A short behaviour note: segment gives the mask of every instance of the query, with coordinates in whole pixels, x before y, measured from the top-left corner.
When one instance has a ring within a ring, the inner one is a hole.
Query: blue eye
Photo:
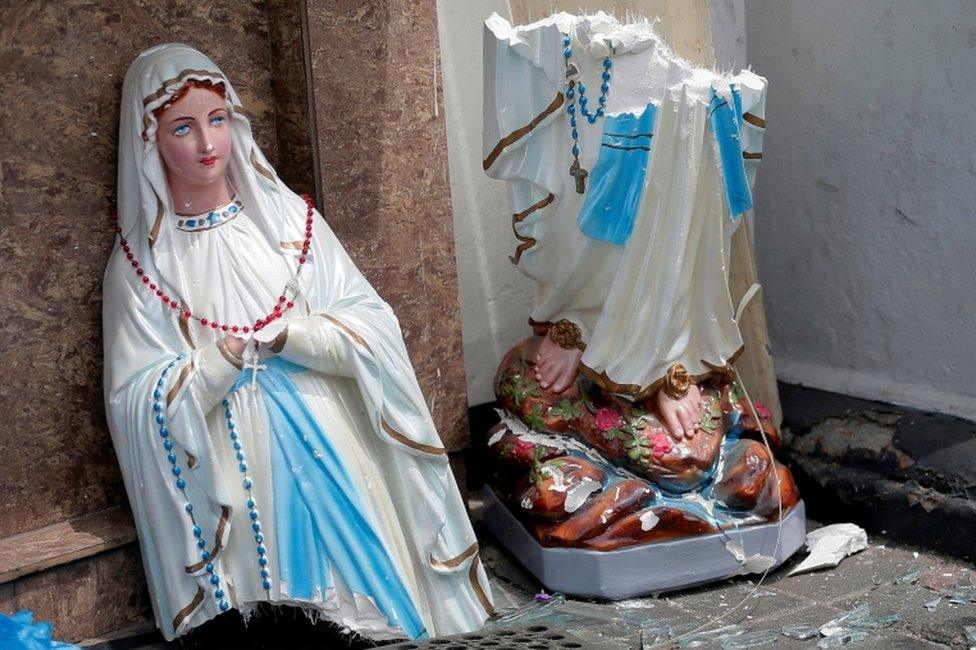
[[[185,135],[190,129],[188,125],[184,124],[174,129],[173,134],[179,136]]]
[[[217,116],[213,118],[212,117],[211,124],[216,125],[220,125],[224,123],[226,119],[224,116]]]

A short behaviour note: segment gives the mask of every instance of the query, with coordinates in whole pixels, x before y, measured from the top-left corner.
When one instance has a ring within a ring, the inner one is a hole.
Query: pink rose
[[[659,429],[652,434],[651,441],[653,445],[652,450],[655,458],[660,458],[670,452],[673,446],[670,438],[665,434],[663,430]]]
[[[517,439],[514,444],[514,453],[518,456],[522,456],[531,455],[534,450],[534,445],[521,439]]]
[[[754,401],[754,406],[758,415],[763,419],[767,420],[771,419],[772,415],[770,411],[765,405],[758,401]]]
[[[607,407],[601,407],[597,409],[595,416],[595,424],[598,430],[605,432],[620,426],[622,422],[620,415],[612,409]]]

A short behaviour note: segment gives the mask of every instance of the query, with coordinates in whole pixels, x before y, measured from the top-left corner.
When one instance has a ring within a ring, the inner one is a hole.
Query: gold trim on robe
[[[222,73],[201,69],[185,69],[176,76],[164,81],[159,89],[144,98],[143,101],[144,107],[167,94],[167,88],[175,83],[183,80],[190,75],[211,77],[226,81],[226,77]]]
[[[221,515],[216,529],[214,542],[208,560],[202,560],[192,565],[185,567],[186,573],[191,574],[195,573],[203,569],[208,562],[213,562],[222,548],[222,543],[224,535],[224,530],[228,522],[230,514],[230,510],[228,506],[221,506]]]
[[[493,148],[483,162],[483,169],[488,170],[504,149],[529,133],[549,115],[561,107],[565,99],[562,93],[557,92],[556,96],[553,100],[542,112],[537,115],[526,125],[517,129],[501,139]]]
[[[158,238],[164,212],[164,206],[158,195],[156,195],[157,208],[156,217],[148,238],[149,247],[152,247]]]
[[[442,447],[424,444],[413,441],[403,434],[392,427],[385,418],[381,418],[381,424],[383,429],[390,437],[403,444],[414,449],[427,453],[435,455],[447,455],[447,451]]]
[[[476,595],[482,606],[489,615],[495,614],[495,609],[480,583],[478,576],[478,568],[481,563],[479,555],[475,555],[470,567],[468,575],[469,580]]]
[[[432,568],[440,570],[445,570],[457,567],[465,560],[478,552],[480,546],[475,542],[460,554],[452,558],[443,561],[435,559],[432,554],[429,554],[429,563]]]
[[[290,249],[301,251],[304,245],[304,240],[297,240],[293,241],[284,241],[280,242],[281,248]]]
[[[538,242],[535,238],[519,234],[516,229],[516,225],[528,217],[532,213],[545,207],[554,201],[554,195],[550,192],[546,197],[519,213],[513,214],[512,227],[514,235],[518,240],[522,242],[516,249],[515,254],[509,257],[510,261],[514,264],[518,264],[523,253],[534,246]]]
[[[743,120],[759,128],[765,129],[766,125],[766,121],[764,119],[757,116],[751,113],[747,112],[743,114]]]
[[[250,162],[257,172],[267,178],[271,183],[275,183],[274,175],[258,161],[254,150],[252,149],[250,153]]]
[[[171,405],[193,368],[193,362],[191,359],[189,363],[184,364],[176,381],[173,386],[167,394],[167,406]]]
[[[183,621],[201,604],[204,598],[204,591],[202,587],[199,587],[195,595],[191,601],[175,615],[173,622],[174,630],[178,630]]]
[[[749,160],[760,160],[763,158],[763,154],[760,152],[743,152],[743,158]]]
[[[341,329],[353,339],[357,343],[371,353],[373,352],[365,339],[353,330],[331,315],[326,314],[322,314],[323,317],[327,319]]]
[[[580,372],[605,391],[627,396],[636,401],[640,401],[649,397],[658,391],[667,377],[662,377],[643,389],[638,384],[622,384],[615,382],[608,377],[605,372],[598,372],[584,364],[580,364]],[[744,344],[732,355],[724,365],[718,366],[701,359],[701,363],[711,369],[707,372],[692,376],[692,382],[698,383],[718,375],[726,375],[730,373],[729,367],[741,356],[745,349]]]

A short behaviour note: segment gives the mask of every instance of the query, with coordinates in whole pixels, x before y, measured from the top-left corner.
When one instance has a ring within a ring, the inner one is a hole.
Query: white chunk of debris
[[[640,515],[641,531],[647,531],[652,530],[657,524],[659,521],[659,517],[650,509]]]
[[[837,566],[844,558],[867,548],[868,544],[865,530],[853,523],[842,523],[829,525],[810,532],[806,535],[806,546],[810,552],[809,556],[793,569],[789,575],[793,575],[818,569]]]
[[[578,484],[567,491],[566,497],[564,503],[564,510],[569,513],[575,512],[585,501],[592,493],[600,489],[601,483],[589,477],[584,477]]]
[[[739,574],[743,575],[750,574],[761,574],[776,564],[775,558],[757,553],[747,557],[742,542],[730,539],[726,542],[725,546],[729,553],[733,555],[740,564]]]

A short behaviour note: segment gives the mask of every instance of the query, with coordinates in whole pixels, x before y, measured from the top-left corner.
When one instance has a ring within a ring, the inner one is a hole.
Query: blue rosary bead
[[[162,424],[166,421],[164,417],[161,413],[156,415],[155,419],[158,424]]]
[[[261,577],[264,578],[268,578],[270,574],[270,573],[267,568],[262,568],[260,572]]]
[[[202,551],[201,554],[201,559],[207,562],[210,558],[210,553],[207,551]]]
[[[571,115],[575,115],[576,111],[575,104],[571,104],[567,106],[567,112]]]
[[[211,575],[210,580],[211,584],[216,585],[220,584],[220,577],[216,575]]]
[[[575,90],[573,87],[569,87],[566,91],[565,96],[569,99],[573,99],[575,96]]]
[[[174,445],[173,444],[172,440],[171,440],[167,438],[164,442],[164,448],[168,451],[172,450]]]
[[[164,379],[160,378],[157,382],[157,386],[161,386],[160,387],[164,386]],[[164,372],[163,374],[165,375],[166,373]]]
[[[204,549],[206,546],[206,540],[201,538],[197,541],[197,545],[200,549]]]
[[[155,412],[160,412],[162,409],[160,402],[156,401],[153,403],[152,410]]]
[[[254,537],[256,543],[261,543],[265,540],[262,534],[256,534]]]
[[[246,503],[247,507],[250,509],[252,509],[256,507],[256,503],[253,498],[249,498]]]
[[[264,589],[268,590],[271,588],[271,584],[270,580],[265,579],[262,584],[263,584]]]
[[[255,509],[249,513],[249,516],[252,521],[256,521],[258,519],[259,515],[258,511]]]
[[[572,152],[574,156],[578,156],[580,151],[578,145],[574,144],[572,148]]]
[[[567,34],[568,35],[563,35],[563,44],[567,46],[571,44],[571,37]]]
[[[268,561],[266,557],[263,556],[258,559],[259,566],[260,564],[262,567],[267,565]]]
[[[605,93],[609,91],[609,86],[607,83],[603,83],[602,85],[601,83],[601,93]]]
[[[219,609],[222,611],[226,611],[229,609],[229,605],[226,601],[222,600],[221,601],[219,605]]]
[[[159,430],[159,435],[164,438],[168,437],[168,431],[165,427],[161,427]]]
[[[252,482],[250,478],[245,478],[242,483],[245,489],[251,489],[252,485]]]
[[[262,556],[266,554],[266,547],[262,545],[259,545],[256,550],[258,555]]]
[[[610,70],[605,70],[601,75],[604,82],[608,82],[611,78],[612,74],[608,71]],[[607,87],[607,92],[609,89],[609,87]]]
[[[225,593],[222,588],[218,588],[218,589],[214,591],[214,597],[219,600],[223,598],[225,594]]]
[[[192,533],[195,538],[200,538],[202,534],[202,529],[198,526],[194,525],[192,529]]]
[[[239,441],[235,440],[233,443],[233,448],[238,451],[239,451],[243,448],[242,447]]]
[[[175,453],[171,452],[170,452],[167,457],[169,461],[171,464],[175,464],[177,461],[177,457]]]
[[[157,400],[160,399],[162,394],[160,390],[158,388],[154,390],[153,394],[153,398]]]
[[[588,99],[585,95],[581,95],[578,101],[581,107],[581,109],[585,109],[585,108],[588,103]]]
[[[208,562],[205,567],[206,572],[209,573],[213,573],[214,571],[214,566],[213,564]]]
[[[571,117],[570,119],[570,123],[571,127],[575,129],[577,125],[576,119],[575,117]]]
[[[185,489],[186,484],[184,479],[180,478],[176,481],[176,484],[177,488],[181,490]]]
[[[244,461],[245,456],[244,455],[242,451],[239,451],[236,453],[236,457],[238,461]]]
[[[259,522],[254,522],[252,525],[252,531],[253,529],[256,533],[261,531],[261,526]]]
[[[603,64],[604,68],[608,70],[612,67],[613,64],[611,59],[609,58],[605,58]]]
[[[595,114],[591,114],[587,116],[587,119],[590,124],[594,124],[595,123],[598,116]]]
[[[188,502],[185,503],[185,508],[186,512],[190,513],[194,510],[193,509],[192,503]]]
[[[232,430],[235,429],[236,424],[232,421],[234,420],[228,420],[227,425],[228,428]]]
[[[567,59],[571,58],[572,54],[572,48],[568,47],[564,49],[564,57]]]
[[[182,469],[178,466],[174,466],[172,469],[172,473],[176,476],[180,476]]]

